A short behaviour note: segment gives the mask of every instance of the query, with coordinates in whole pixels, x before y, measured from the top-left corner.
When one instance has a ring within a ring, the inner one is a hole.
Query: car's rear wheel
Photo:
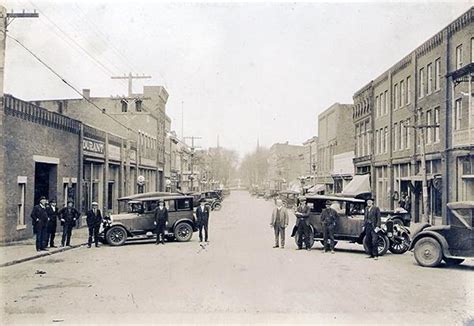
[[[408,235],[404,234],[405,235],[396,238],[391,241],[389,250],[394,254],[402,254],[408,251],[410,244],[410,240]]]
[[[379,234],[378,236],[377,245],[378,255],[381,256],[385,255],[389,248],[390,244],[388,237],[384,235]],[[363,244],[364,250],[366,254],[370,255],[373,254],[369,251],[369,247],[367,235],[365,235],[363,240]]]
[[[442,251],[441,246],[438,241],[434,239],[429,237],[421,238],[415,245],[414,250],[415,261],[416,260],[418,264],[424,267],[434,267],[439,265],[442,259]]]
[[[314,232],[312,228],[310,228],[309,237],[309,247],[312,248],[314,244]],[[295,243],[298,247],[299,235],[297,231],[294,238],[295,238]],[[302,244],[305,245],[304,239],[303,238]]]
[[[465,260],[466,259],[456,258],[448,258],[444,257],[443,259],[447,265],[451,266],[458,265],[464,262]]]
[[[180,242],[186,242],[191,240],[193,232],[191,225],[185,222],[183,222],[178,224],[175,228],[174,233],[175,239]]]
[[[215,203],[213,207],[213,210],[218,211],[222,208],[222,205],[219,203]]]
[[[107,231],[106,236],[106,240],[109,245],[114,246],[119,246],[124,244],[127,238],[127,233],[125,229],[121,226],[113,226]]]

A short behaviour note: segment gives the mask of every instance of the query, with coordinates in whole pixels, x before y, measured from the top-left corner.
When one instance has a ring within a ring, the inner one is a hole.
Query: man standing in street
[[[305,246],[306,250],[311,250],[310,245],[310,228],[308,219],[310,214],[310,208],[306,204],[306,197],[299,197],[299,205],[295,214],[297,219],[297,224],[298,244],[297,242],[298,247],[297,250],[301,250],[303,246],[303,239]]]
[[[54,241],[57,228],[57,220],[59,215],[58,214],[57,204],[55,199],[51,199],[49,203],[49,205],[46,209],[49,218],[47,228],[47,236],[45,240],[45,247],[47,247],[49,242],[49,247],[56,248]]]
[[[206,204],[205,206],[206,200],[202,198],[200,201],[200,204],[196,211],[197,222],[199,227],[199,234],[200,242],[204,241],[203,240],[202,231],[204,227],[205,235],[205,242],[208,242],[208,225],[210,213],[210,209]]]
[[[283,250],[285,243],[285,231],[288,224],[288,219],[289,221],[287,209],[283,205],[281,199],[276,199],[276,206],[273,211],[270,225],[274,228],[275,238],[275,244],[273,248],[279,248],[279,238],[281,238],[281,247]]]
[[[31,215],[33,225],[33,229],[36,234],[36,251],[47,251],[45,244],[47,236],[47,232],[48,216],[46,208],[48,202],[46,197],[42,196],[38,205],[34,206]]]
[[[375,199],[371,198],[367,200],[367,205],[365,213],[364,220],[365,235],[367,238],[367,243],[369,250],[370,256],[367,258],[375,258],[375,260],[378,260],[378,236],[377,232],[380,230],[381,224],[381,216],[380,209],[374,205],[374,200]]]
[[[79,213],[74,207],[74,202],[71,200],[69,200],[67,205],[68,206],[60,210],[59,215],[60,220],[63,227],[63,231],[61,243],[62,247],[66,246],[70,246],[70,242],[72,234],[72,230],[75,225],[77,220],[79,217]]]
[[[155,211],[154,219],[154,223],[156,228],[156,242],[157,246],[160,243],[164,245],[165,244],[164,240],[165,236],[165,228],[168,221],[168,210],[164,205],[164,201],[159,199],[158,206]]]
[[[91,248],[92,242],[92,237],[94,238],[95,246],[95,247],[99,247],[99,243],[98,238],[100,226],[102,221],[102,217],[101,212],[98,208],[98,203],[96,202],[92,202],[92,209],[87,212],[87,217],[86,219],[89,233],[88,242],[88,248]]]
[[[328,200],[325,204],[326,208],[322,210],[321,217],[321,221],[323,229],[323,239],[324,239],[323,243],[324,245],[323,252],[329,251],[328,246],[328,237],[330,240],[330,244],[329,248],[330,248],[332,254],[334,254],[334,247],[335,243],[334,236],[334,230],[336,225],[338,214],[331,206],[331,202]]]

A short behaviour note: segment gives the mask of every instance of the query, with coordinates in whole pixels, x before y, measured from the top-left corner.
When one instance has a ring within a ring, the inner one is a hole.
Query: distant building
[[[474,196],[474,113],[472,106],[472,77],[474,73],[474,8],[471,8],[441,31],[425,42],[354,94],[353,123],[355,128],[354,135],[356,140],[354,164],[358,173],[370,172],[372,191],[376,196],[377,205],[385,209],[393,209],[403,193],[410,195],[414,219],[418,222],[423,211],[422,182],[424,175],[421,162],[424,147],[426,162],[426,177],[428,181],[428,199],[429,213],[434,217],[442,217],[446,223],[446,203],[453,201],[472,200]]]
[[[354,148],[354,127],[352,119],[352,104],[345,104],[335,103],[330,107],[318,116],[319,133],[318,140],[317,183],[326,185],[326,193],[341,193],[344,187],[352,178],[354,174],[353,168]]]
[[[283,190],[289,188],[293,184],[300,183],[299,178],[306,174],[307,167],[304,159],[305,151],[305,147],[300,145],[289,145],[287,141],[286,143],[279,143],[273,144],[270,148],[270,152],[268,160],[268,174],[267,176],[269,189],[276,190]]]

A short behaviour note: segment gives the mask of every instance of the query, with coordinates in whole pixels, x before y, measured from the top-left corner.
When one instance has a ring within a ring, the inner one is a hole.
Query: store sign
[[[99,141],[87,138],[83,138],[83,150],[90,153],[98,154],[103,155],[105,151],[105,146],[104,142]]]
[[[109,144],[108,149],[108,155],[109,159],[113,160],[120,161],[121,157],[121,149],[120,147],[115,145]]]

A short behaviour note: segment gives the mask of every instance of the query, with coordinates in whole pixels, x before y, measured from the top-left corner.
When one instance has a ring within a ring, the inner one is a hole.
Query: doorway
[[[54,164],[42,163],[36,162],[35,165],[34,191],[34,204],[38,204],[41,196],[45,196],[48,199],[56,198],[57,194],[57,188],[56,190],[57,180],[57,166]]]

